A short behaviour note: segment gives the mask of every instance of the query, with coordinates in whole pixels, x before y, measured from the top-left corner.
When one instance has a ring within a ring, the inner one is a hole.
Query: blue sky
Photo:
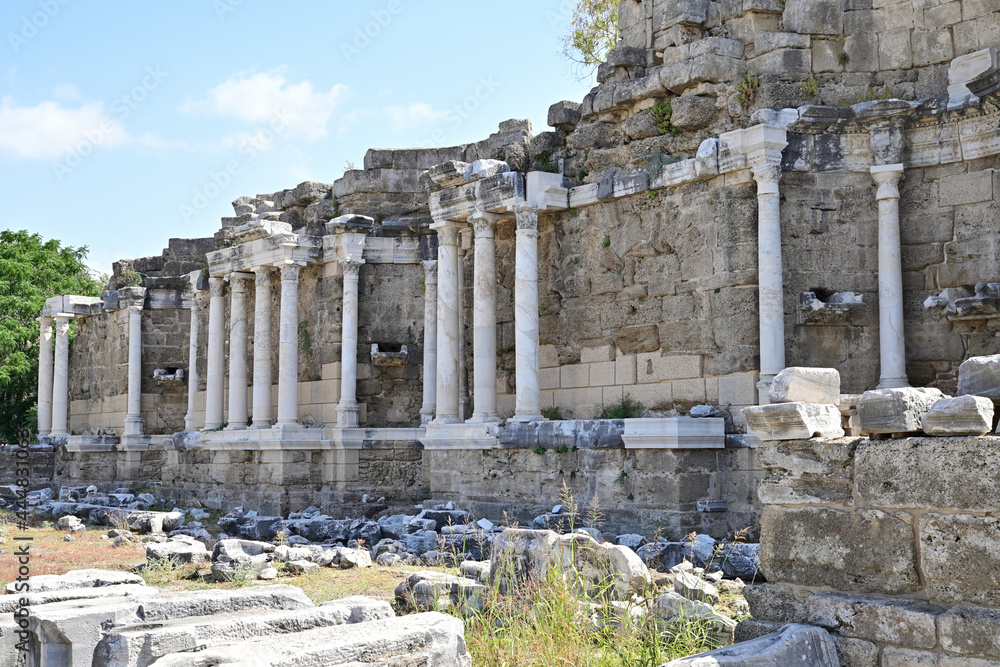
[[[537,132],[545,131],[548,105],[563,99],[580,100],[593,84],[561,56],[561,39],[569,24],[572,0],[524,0],[501,2],[378,0],[370,2],[227,0],[7,0],[0,16],[0,189],[7,213],[3,228],[28,230],[78,246],[90,246],[89,264],[106,273],[116,258],[158,255],[171,238],[213,235],[235,198],[290,187],[306,179],[330,182],[340,177],[349,161],[360,167],[367,148],[459,144],[486,138],[506,118],[530,118]]]

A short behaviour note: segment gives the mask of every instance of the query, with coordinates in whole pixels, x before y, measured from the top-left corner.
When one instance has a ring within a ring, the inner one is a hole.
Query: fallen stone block
[[[744,408],[742,412],[751,431],[762,440],[784,440],[807,439],[815,437],[836,438],[844,436],[840,411],[835,405],[825,404],[796,403],[782,403]]]
[[[991,399],[980,396],[966,395],[953,398],[944,398],[935,402],[930,411],[922,418],[922,427],[925,434],[933,436],[958,436],[967,435],[980,436],[988,433],[993,429],[994,405]]]
[[[210,562],[212,556],[203,543],[195,538],[179,535],[165,542],[161,543],[151,542],[146,545],[146,557],[149,562],[169,559],[180,565],[192,563]]]
[[[314,608],[262,612],[255,610],[210,616],[173,619],[160,623],[117,627],[107,632],[95,651],[95,661],[104,667],[147,667],[163,656],[173,653],[198,651],[208,647],[232,645],[272,636],[303,632],[317,628],[368,622],[394,617],[394,612],[388,602],[356,597],[331,602]]]
[[[674,582],[674,591],[687,599],[704,602],[711,604],[715,604],[719,598],[718,588],[713,584],[707,581],[701,579],[696,575],[689,572],[679,572]]]
[[[669,662],[663,667],[772,667],[778,665],[808,665],[812,667],[841,667],[832,637],[824,630],[809,626],[792,624],[784,626],[777,633],[694,656]]]
[[[463,605],[470,598],[475,598],[486,588],[476,580],[432,571],[420,571],[411,575],[397,586],[394,592],[398,604],[404,608],[420,611],[435,611]]]
[[[290,561],[285,564],[285,568],[288,573],[294,576],[305,574],[315,573],[320,571],[320,566],[317,564],[310,561],[303,561]]]
[[[790,367],[781,371],[774,379],[769,390],[769,398],[772,403],[783,403],[800,402],[812,404],[819,404],[840,405],[840,389],[841,383],[839,371],[830,368]]]
[[[863,433],[870,434],[915,433],[922,431],[922,420],[937,401],[946,397],[940,390],[929,388],[896,388],[868,391],[863,394],[859,406],[860,427]]]
[[[72,571],[63,575],[41,575],[30,577],[29,581],[31,593],[40,593],[76,589],[96,588],[126,585],[145,585],[145,581],[139,575],[118,571],[110,571],[94,569]],[[12,582],[6,585],[6,594],[12,594],[16,592],[16,583]]]
[[[688,599],[675,592],[669,592],[656,598],[653,611],[658,620],[668,625],[680,623],[699,622],[707,622],[711,640],[718,645],[727,645],[732,643],[736,626],[736,622],[729,618],[714,611],[711,606],[703,602]]]
[[[958,394],[980,396],[996,401],[1000,401],[1000,355],[972,357],[961,364],[959,368],[958,389]]]
[[[310,665],[329,667],[358,667],[363,664],[410,664],[431,667],[472,667],[464,638],[464,624],[460,619],[433,612],[352,625],[320,628],[294,634],[269,637],[227,647],[210,648],[198,653],[177,653],[159,659],[154,667],[211,667],[223,665],[267,665],[271,667],[303,667]]]
[[[372,567],[372,563],[371,554],[365,549],[354,549],[343,547],[335,547],[317,556],[314,561],[320,565],[343,569],[359,569]]]

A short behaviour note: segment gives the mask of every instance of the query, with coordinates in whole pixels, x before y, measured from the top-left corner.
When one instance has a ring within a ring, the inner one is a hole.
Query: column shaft
[[[128,306],[129,324],[128,351],[129,358],[128,367],[128,381],[127,410],[124,427],[126,436],[137,436],[142,434],[141,397],[142,357],[142,306],[137,306]]]
[[[341,261],[343,270],[342,336],[341,379],[341,397],[337,407],[338,419],[337,426],[343,428],[356,428],[359,424],[359,407],[356,399],[357,391],[358,322],[358,299],[360,267],[363,261]]]
[[[879,187],[876,196],[879,208],[879,235],[878,239],[879,267],[880,358],[881,362],[879,389],[903,387],[909,387],[906,370],[903,306],[903,290],[901,260],[901,241],[899,211],[899,194],[898,184],[903,175],[903,164],[871,167],[872,176]]]
[[[38,391],[37,423],[39,436],[46,436],[50,434],[52,426],[53,372],[53,319],[49,317],[43,317],[39,319],[40,327],[39,352]]]
[[[458,325],[458,382],[459,406],[458,417],[459,421],[464,421],[469,415],[470,398],[468,388],[468,377],[466,347],[465,287],[465,262],[466,252],[462,240],[465,234],[459,234],[460,241],[457,247],[457,287],[458,299],[457,303]]]
[[[785,349],[781,231],[779,181],[781,174],[780,152],[775,156],[769,156],[751,167],[758,186],[758,267],[760,362],[759,402],[766,405],[769,401],[768,394],[771,381],[785,366]]]
[[[205,409],[206,413],[204,429],[211,430],[221,428],[224,422],[224,371],[225,352],[224,348],[225,334],[225,313],[224,280],[220,277],[211,277],[209,282],[211,295],[209,311]]]
[[[279,336],[278,420],[276,426],[291,426],[297,424],[298,413],[298,280],[301,266],[294,264],[286,264],[281,267],[281,294]]]
[[[256,274],[255,307],[254,312],[254,343],[252,416],[253,428],[258,429],[270,428],[272,421],[272,401],[271,396],[272,374],[272,292],[272,267],[259,267],[254,270]]]
[[[229,391],[228,430],[241,430],[246,428],[248,419],[247,394],[248,381],[247,360],[247,345],[248,341],[247,328],[246,282],[249,275],[233,273],[230,277],[230,293],[231,299],[229,335],[230,339],[229,352]]]
[[[197,291],[191,295],[188,373],[188,398],[187,411],[185,417],[185,430],[189,432],[194,430],[195,397],[198,389],[197,354],[198,350],[200,325],[199,318],[200,309],[197,299]]]
[[[69,342],[68,334],[70,321],[70,317],[57,315],[55,319],[55,350],[53,374],[51,436],[64,436],[68,434],[68,370]]]
[[[515,414],[511,421],[521,422],[538,421],[542,419],[540,411],[539,356],[539,308],[537,230],[538,206],[523,204],[514,207],[517,219],[515,273],[515,299],[516,399]]]
[[[423,378],[423,399],[421,413],[421,424],[426,424],[434,418],[436,407],[437,335],[437,299],[438,295],[437,260],[422,261],[424,272],[424,299]]]
[[[438,291],[437,370],[436,385],[437,408],[435,421],[442,423],[456,423],[459,417],[459,326],[458,309],[459,305],[457,247],[457,228],[449,223],[437,227],[439,237],[438,260]]]
[[[474,410],[470,422],[490,422],[498,420],[496,387],[497,375],[496,292],[495,242],[494,234],[496,218],[488,214],[479,214],[470,217],[475,233],[474,268],[474,296],[473,329],[474,361],[473,371],[474,383]]]

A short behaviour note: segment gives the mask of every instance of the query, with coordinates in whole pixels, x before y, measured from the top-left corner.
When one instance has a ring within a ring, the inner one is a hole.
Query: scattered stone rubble
[[[138,576],[87,569],[60,576],[32,577],[26,623],[28,653],[18,650],[18,627],[13,614],[19,607],[21,594],[0,596],[0,667],[20,667],[26,664],[68,667],[125,667],[215,665],[321,666],[356,665],[362,656],[394,657],[398,664],[421,664],[430,667],[468,667],[472,664],[464,643],[464,624],[460,619],[432,612],[396,617],[389,603],[355,596],[317,606],[296,586],[270,585],[241,589],[168,593],[144,585]]]

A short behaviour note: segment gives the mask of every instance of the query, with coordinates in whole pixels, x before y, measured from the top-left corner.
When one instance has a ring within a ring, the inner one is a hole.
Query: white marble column
[[[423,368],[423,399],[421,411],[421,422],[424,426],[433,419],[436,411],[437,331],[437,292],[438,288],[436,260],[428,260],[422,262],[424,273],[424,333]]]
[[[247,281],[252,278],[251,274],[233,272],[230,276],[230,287],[229,362],[228,430],[243,430],[247,428],[248,415],[247,396],[248,379],[247,358],[248,333],[247,328]]]
[[[881,362],[879,389],[903,387],[909,387],[906,371],[903,307],[903,288],[901,264],[901,243],[899,209],[899,182],[903,177],[903,164],[891,164],[871,167],[871,173],[878,187],[876,197],[879,208],[879,233],[878,237],[879,271],[880,352]]]
[[[457,255],[458,231],[454,223],[446,221],[435,226],[439,239],[438,255],[437,358],[436,397],[437,401],[435,422],[447,424],[459,422],[459,321],[458,266]]]
[[[190,319],[188,374],[188,398],[187,411],[185,417],[185,431],[194,431],[195,398],[198,388],[197,354],[198,350],[200,327],[199,317],[200,307],[198,300],[198,292],[194,291],[191,296]]]
[[[301,267],[296,264],[286,264],[281,266],[281,296],[279,330],[278,410],[276,427],[297,425],[298,415],[298,281]]]
[[[271,396],[272,374],[272,279],[273,267],[256,267],[254,271],[256,275],[254,319],[254,343],[252,409],[252,426],[256,429],[270,428],[272,421],[272,401]]]
[[[142,436],[141,393],[142,365],[142,306],[130,306],[127,308],[129,319],[128,354],[128,364],[127,411],[124,426],[124,436]]]
[[[359,424],[359,406],[357,402],[357,369],[358,347],[358,300],[360,267],[365,261],[357,259],[341,260],[343,271],[343,283],[341,361],[341,397],[337,407],[337,426],[343,428],[357,428]]]
[[[38,376],[37,423],[39,436],[49,436],[52,427],[53,355],[53,317],[40,317],[39,320],[40,328]]]
[[[526,422],[543,420],[540,409],[539,358],[539,309],[537,232],[538,206],[530,204],[518,204],[513,208],[516,216],[515,301],[516,398],[515,413],[511,421]]]
[[[68,436],[68,375],[69,339],[68,335],[70,322],[70,317],[65,315],[56,315],[55,320],[55,349],[53,375],[51,436]]]
[[[475,213],[469,219],[475,233],[474,267],[473,344],[474,350],[473,382],[474,388],[474,409],[470,422],[478,423],[498,421],[496,388],[497,374],[496,281],[495,250],[495,227],[499,216],[487,213]]]
[[[751,168],[757,184],[758,210],[758,259],[760,366],[759,401],[762,406],[768,403],[768,391],[774,378],[785,366],[785,349],[782,259],[779,182],[781,175],[781,150],[768,150],[750,157]]]
[[[466,229],[459,232],[459,242],[457,249],[458,311],[458,377],[459,385],[458,389],[459,399],[458,421],[463,421],[469,416],[470,399],[468,387],[468,377],[466,347],[465,292],[465,285]]]
[[[205,408],[206,412],[204,430],[213,430],[222,427],[224,422],[225,352],[224,346],[225,338],[225,284],[222,277],[210,277],[209,282],[211,295],[209,309]]]

